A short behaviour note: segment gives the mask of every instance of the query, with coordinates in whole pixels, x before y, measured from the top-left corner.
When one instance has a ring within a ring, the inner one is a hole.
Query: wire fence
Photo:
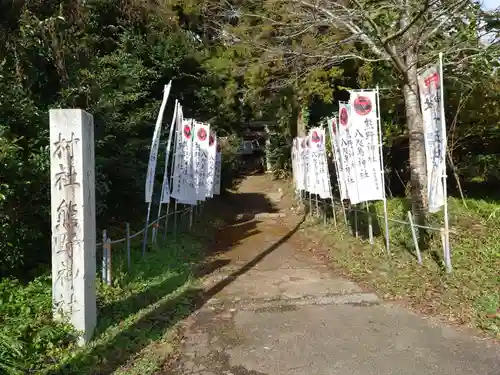
[[[193,220],[202,209],[202,203],[198,206],[191,206],[182,208],[178,208],[177,202],[173,211],[169,210],[169,205],[167,205],[167,213],[153,221],[146,227],[136,233],[131,233],[129,223],[125,223],[125,236],[121,238],[112,240],[107,230],[102,230],[102,242],[96,244],[96,248],[102,248],[101,254],[96,257],[97,267],[100,263],[100,271],[102,282],[110,286],[112,283],[112,251],[113,245],[125,244],[127,256],[127,267],[129,271],[132,266],[132,240],[142,237],[143,248],[142,255],[144,256],[147,245],[152,244],[156,244],[160,233],[163,229],[163,241],[165,242],[167,238],[169,219],[173,217],[173,224],[172,233],[174,237],[177,235],[178,227],[178,219],[189,214],[190,218],[189,225],[189,229],[192,229]],[[149,230],[152,230],[152,235],[148,236]],[[164,220],[164,225],[161,224]]]
[[[340,221],[345,223],[346,228],[350,229],[352,235],[358,238],[366,237],[371,245],[375,245],[375,237],[380,236],[387,237],[380,228],[379,221],[387,220],[387,222],[398,225],[404,228],[399,228],[399,232],[406,232],[409,241],[406,245],[412,248],[419,264],[423,263],[420,246],[420,229],[439,234],[444,257],[446,243],[444,227],[436,227],[428,225],[420,225],[415,222],[411,209],[406,211],[407,220],[398,219],[379,214],[374,204],[370,202],[356,205],[345,204],[344,202],[333,199],[322,199],[318,195],[303,191],[296,192],[298,200],[308,209],[308,213],[312,216],[319,217],[323,216],[325,225],[330,217],[336,229]],[[390,245],[391,241],[390,236],[392,231],[387,230],[389,238],[385,238],[387,254],[391,254]],[[452,229],[449,234],[456,234]],[[338,218],[339,214],[343,217]]]

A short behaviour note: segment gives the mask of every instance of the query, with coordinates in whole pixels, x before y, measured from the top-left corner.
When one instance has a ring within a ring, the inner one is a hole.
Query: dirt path
[[[239,215],[219,233],[214,261],[223,266],[204,278],[206,303],[186,321],[185,337],[180,358],[165,374],[180,375],[351,375],[413,374],[500,375],[500,352],[498,346],[484,341],[480,341],[450,328],[434,325],[402,308],[381,301],[375,294],[363,292],[357,285],[332,273],[328,266],[303,249],[305,239],[295,232],[300,223],[300,216],[291,215],[288,209],[283,219],[286,196],[269,185],[269,180],[257,175],[243,182],[238,192],[231,195],[226,199]],[[266,195],[255,192],[268,191]]]

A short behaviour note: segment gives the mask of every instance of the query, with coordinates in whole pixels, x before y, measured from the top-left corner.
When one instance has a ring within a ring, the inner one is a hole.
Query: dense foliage
[[[276,9],[269,3],[251,20],[242,16],[234,28],[234,21],[220,18],[221,10],[209,1],[203,4],[167,2],[160,6],[134,1],[91,0],[82,4],[77,1],[27,2],[5,2],[1,9],[0,38],[0,177],[0,275],[33,275],[42,270],[49,259],[49,203],[47,146],[48,132],[48,109],[55,107],[81,107],[94,114],[96,131],[97,198],[99,224],[112,225],[114,221],[132,221],[141,216],[144,209],[141,201],[148,147],[163,85],[173,78],[173,96],[180,99],[189,115],[211,121],[223,136],[239,133],[244,122],[255,119],[273,122],[277,148],[269,158],[285,169],[290,140],[304,123],[316,124],[335,111],[335,100],[346,99],[345,87],[368,87],[378,84],[383,87],[382,94],[387,167],[393,193],[402,193],[408,177],[408,140],[402,91],[398,90],[398,76],[386,62],[343,59],[327,66],[309,56],[311,51],[324,49],[324,42],[317,45],[312,41],[319,38],[335,39],[337,29],[308,30],[291,44],[282,42],[280,51],[274,40],[283,30],[276,25],[262,20],[287,10],[285,1]],[[464,66],[457,77],[454,65],[447,66],[446,97],[450,144],[450,158],[456,175],[464,183],[488,182],[490,188],[498,179],[498,125],[500,118],[498,107],[500,76],[489,58],[489,53]],[[457,29],[458,36],[470,43],[473,27]],[[270,47],[266,50],[248,42],[253,37]],[[365,47],[344,45],[337,53],[359,48]],[[470,18],[478,16],[468,7],[463,14]],[[488,19],[492,28],[496,27],[494,13]]]
[[[173,79],[172,96],[181,100],[187,115],[216,122],[226,129],[238,119],[230,108],[225,112],[220,98],[213,94],[222,83],[203,67],[206,52],[201,41],[190,29],[190,15],[181,8],[148,7],[139,1],[87,1],[83,6],[79,1],[25,2],[4,3],[1,11],[0,54],[0,275],[29,275],[42,270],[50,257],[49,235],[50,231],[48,157],[48,109],[56,107],[80,107],[93,114],[95,122],[96,146],[98,224],[112,225],[115,220],[132,222],[143,216],[142,192],[152,130],[164,84]]]

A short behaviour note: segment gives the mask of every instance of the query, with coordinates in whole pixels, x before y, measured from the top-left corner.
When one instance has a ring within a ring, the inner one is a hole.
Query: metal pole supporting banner
[[[346,228],[348,227],[348,222],[347,218],[346,209],[344,202],[344,201],[340,195],[340,200],[342,208],[344,220]],[[336,129],[337,133],[339,133],[339,120],[336,120],[336,124],[337,128]],[[348,194],[347,187],[347,183],[346,186],[346,194]],[[339,180],[339,175],[337,178],[338,182]],[[340,187],[339,189],[339,195],[340,193]],[[340,150],[339,151],[340,153]]]
[[[161,132],[161,126],[165,109],[171,88],[172,80],[169,84],[164,86],[163,98],[158,116],[156,122],[152,140],[145,186],[145,200],[148,204],[147,215],[146,219],[143,243],[142,254],[145,254],[147,244],[149,223],[151,211],[152,197],[154,186],[156,166],[158,150]]]
[[[443,182],[444,210],[445,252],[445,260],[447,272],[451,273],[452,271],[451,252],[449,240],[449,220],[448,211],[447,188],[447,178],[446,157],[447,141],[446,126],[444,104],[444,96],[443,73],[443,55],[440,51],[439,56],[439,65],[440,87],[440,93],[441,101],[440,105],[441,113],[441,122],[442,144],[441,154],[443,159],[442,165],[443,173],[442,178]]]
[[[354,205],[354,212],[355,230],[355,236],[357,239],[359,235],[358,230],[358,212],[357,205]]]
[[[107,248],[105,245],[107,242],[107,231],[103,229],[102,240],[103,238],[102,253],[101,273],[101,278],[103,282],[106,282],[107,278]]]
[[[178,144],[178,135],[182,124],[180,118],[181,120],[182,109],[180,104],[177,100],[176,105],[176,114],[175,118],[176,120],[175,129],[173,133],[174,139],[174,154],[171,162],[170,169],[171,172],[169,177],[170,181],[170,188],[173,188],[174,166],[176,165],[178,158],[177,148]],[[170,214],[171,198],[168,199],[167,206],[167,214],[165,218],[164,241],[166,241],[167,235],[169,218]],[[176,216],[177,204],[176,202],[174,210],[174,214]]]
[[[334,227],[337,228],[337,222],[335,208],[334,204],[333,191],[332,187],[329,172],[328,174],[328,183],[330,195],[332,203],[332,216],[333,214]],[[326,168],[327,168],[328,171],[328,163],[326,159],[326,154],[324,154]],[[325,207],[325,217],[326,219],[326,215],[327,211]],[[337,180],[338,182],[338,178],[337,176]]]
[[[176,125],[178,105],[177,99],[175,102],[173,116],[171,123],[166,147],[165,162],[165,167],[162,186],[161,196],[158,208],[157,221],[158,227],[161,216],[162,204],[166,202],[169,204],[170,198],[170,192],[169,177],[168,173],[169,169],[169,160],[170,156],[172,139],[173,135],[177,133]],[[153,243],[156,243],[156,239],[157,231],[155,227],[153,238]],[[177,138],[175,135],[175,141]]]
[[[346,212],[346,208],[343,200],[341,200],[341,203],[343,214],[345,225],[347,228],[348,224],[347,216]],[[332,206],[334,206],[333,201],[332,202]]]
[[[163,237],[164,243],[166,240],[168,227],[168,223],[170,214],[170,202],[168,202],[167,205],[167,210],[165,220],[165,225]]]
[[[378,125],[379,141],[380,166],[381,170],[382,185],[384,190],[384,197],[383,201],[384,213],[386,245],[386,251],[390,256],[390,246],[389,227],[388,214],[387,203],[387,199],[385,189],[385,171],[383,159],[383,143],[381,122],[380,109],[380,105],[379,88],[377,85],[376,90],[377,114]]]
[[[338,156],[335,149],[333,143],[338,141],[334,138],[337,137],[333,134],[332,129],[329,128],[329,132],[331,140],[335,169],[336,178],[337,182],[337,186],[339,187],[339,195],[343,213],[345,225],[347,226],[347,218],[344,204],[341,193],[341,187],[340,185],[342,182],[340,178],[339,167],[340,169],[340,160],[338,160]],[[335,228],[337,228],[337,224],[336,219],[334,201],[333,196],[333,192],[331,187],[331,183],[329,180],[330,184],[330,189],[332,192],[332,209],[334,217],[335,223]],[[338,135],[338,122],[339,121],[335,120],[336,132]]]
[[[372,220],[372,216],[370,211],[369,208],[368,202],[365,202],[365,206],[367,214],[369,237],[369,242],[372,246],[374,244],[373,231]]]
[[[176,199],[174,209],[174,238],[176,238],[177,230],[177,211],[178,203]]]

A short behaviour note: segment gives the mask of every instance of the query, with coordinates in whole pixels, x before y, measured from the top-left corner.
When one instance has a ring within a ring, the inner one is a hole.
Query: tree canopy
[[[403,193],[410,175],[408,147],[422,147],[409,141],[409,131],[419,131],[419,110],[409,105],[415,70],[435,60],[441,50],[445,56],[446,109],[449,133],[449,159],[456,175],[469,191],[474,184],[487,182],[492,186],[498,182],[499,111],[500,79],[498,71],[498,12],[485,12],[474,1],[352,1],[340,3],[327,0],[317,2],[277,0],[235,2],[189,1],[145,2],[134,0],[114,1],[110,0],[62,1],[3,1],[0,10],[0,242],[1,275],[26,274],[25,269],[35,271],[50,260],[50,227],[48,172],[48,109],[56,107],[78,107],[89,111],[95,117],[98,215],[99,224],[138,219],[143,216],[142,192],[152,130],[164,84],[173,78],[172,95],[183,103],[186,114],[210,122],[223,135],[240,134],[251,120],[275,121],[279,148],[286,158],[292,135],[303,132],[304,125],[316,125],[337,110],[337,100],[347,100],[349,88],[381,87],[386,166],[393,194]]]

